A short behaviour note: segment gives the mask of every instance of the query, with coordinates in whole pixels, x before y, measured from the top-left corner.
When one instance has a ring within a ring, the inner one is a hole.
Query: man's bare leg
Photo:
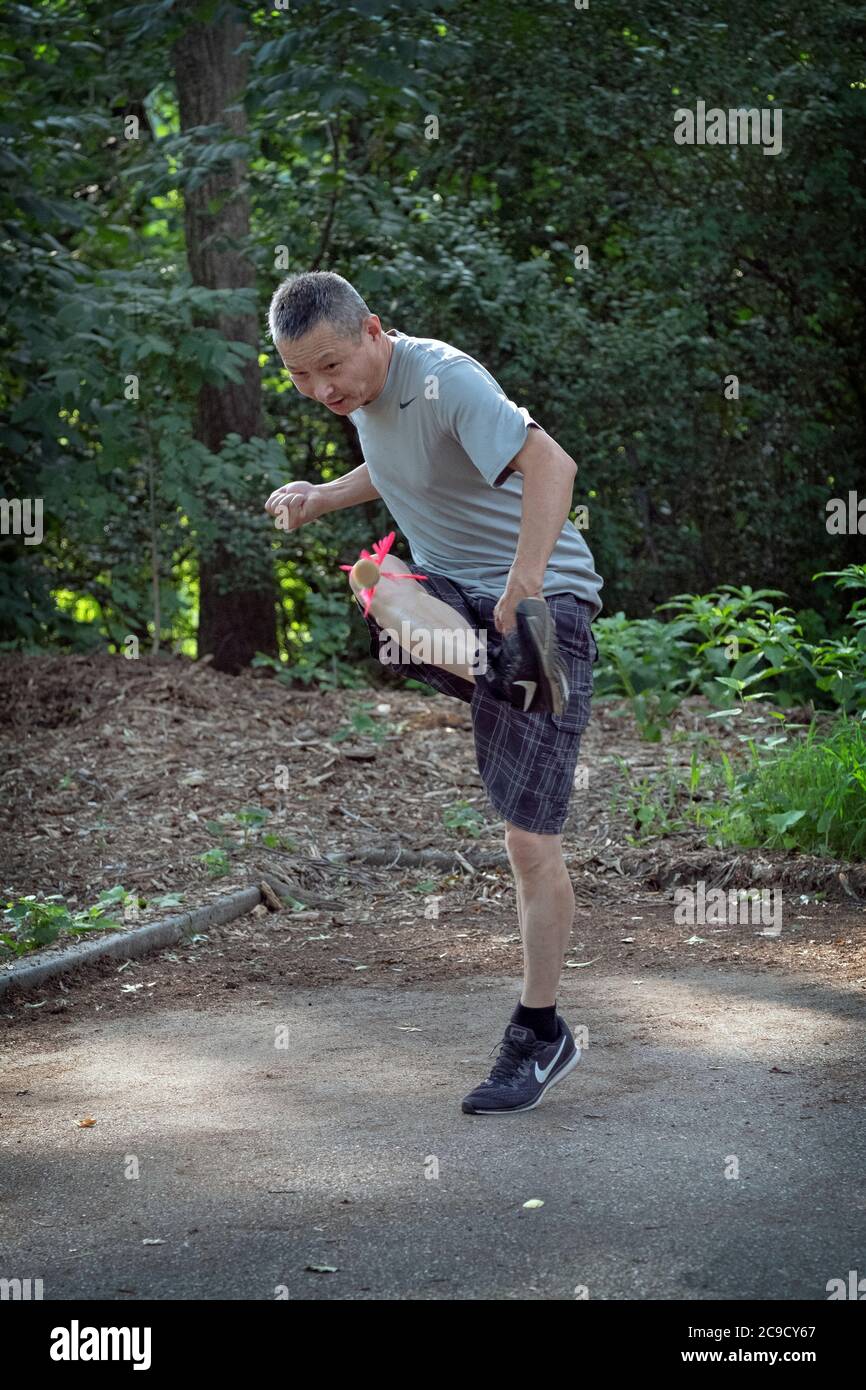
[[[518,899],[518,913],[524,949],[524,985],[519,1002],[526,1008],[545,1008],[553,1005],[572,928],[575,908],[574,892],[562,854],[561,835],[535,834],[506,822],[505,845],[515,876]]]
[[[524,924],[524,910],[521,884],[515,874],[515,889],[518,921],[521,940],[524,944],[525,950],[525,940],[523,922]]]
[[[415,580],[381,578],[375,588],[369,612],[381,628],[392,630],[399,643],[404,622],[408,623],[411,643],[424,643],[424,660],[475,684],[472,668],[484,670],[483,654],[479,661],[479,639],[477,633],[454,608],[423,589]],[[399,558],[387,555],[386,567],[395,573],[411,573],[409,567]],[[361,592],[348,571],[350,586],[357,596]],[[438,652],[443,659],[434,659]],[[445,634],[453,634],[449,641]],[[438,631],[438,642],[434,640]]]

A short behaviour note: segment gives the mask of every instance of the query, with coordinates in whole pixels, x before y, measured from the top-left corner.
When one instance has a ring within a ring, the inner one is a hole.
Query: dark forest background
[[[3,6],[0,60],[5,96],[0,128],[0,400],[3,497],[45,499],[43,543],[0,536],[0,642],[7,647],[118,648],[133,635],[146,653],[173,649],[236,672],[259,653],[280,657],[301,679],[348,680],[368,644],[338,567],[390,527],[379,503],[342,512],[286,536],[262,510],[269,492],[288,479],[327,480],[361,462],[353,429],[295,394],[266,336],[267,303],[276,284],[293,270],[332,268],[352,280],[387,327],[444,339],[478,357],[579,463],[573,502],[589,507],[588,539],[605,580],[605,612],[641,617],[675,594],[746,584],[782,589],[814,630],[841,621],[849,605],[819,570],[839,570],[866,557],[864,536],[828,533],[826,503],[866,484],[866,262],[863,255],[866,129],[866,7],[843,0],[818,4],[595,3],[583,11],[559,0],[451,0],[273,5],[170,2],[119,7],[97,0]],[[758,146],[678,146],[673,140],[675,109],[707,106],[783,108],[783,152],[770,157]],[[726,399],[725,378],[738,377],[739,399]],[[588,267],[575,266],[575,247],[587,247]]]

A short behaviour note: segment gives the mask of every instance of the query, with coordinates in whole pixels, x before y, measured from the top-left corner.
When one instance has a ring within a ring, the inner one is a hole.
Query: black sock
[[[538,1039],[548,1042],[554,1042],[558,1035],[558,1022],[556,1018],[556,1003],[548,1007],[536,1008],[528,1008],[518,1002],[510,1022],[532,1029]]]

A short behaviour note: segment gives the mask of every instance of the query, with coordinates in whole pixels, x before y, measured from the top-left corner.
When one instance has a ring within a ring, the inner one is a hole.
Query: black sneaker
[[[469,1114],[484,1115],[515,1113],[535,1108],[549,1089],[572,1071],[580,1059],[581,1051],[564,1019],[557,1015],[559,1034],[552,1043],[537,1039],[533,1030],[512,1023],[506,1028],[499,1055],[489,1076],[462,1101],[462,1111]]]
[[[527,598],[519,602],[516,609],[516,627],[507,634],[497,655],[489,661],[488,673],[475,679],[482,681],[490,693],[524,712],[551,712],[559,716],[565,710],[569,697],[569,684],[557,644],[555,626],[545,599]]]

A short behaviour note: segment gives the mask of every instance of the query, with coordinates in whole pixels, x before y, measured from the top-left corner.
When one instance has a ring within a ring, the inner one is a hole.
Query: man
[[[566,1023],[557,1015],[555,995],[574,915],[574,895],[560,846],[582,734],[589,717],[595,644],[589,626],[601,607],[592,554],[569,518],[576,464],[528,414],[507,399],[495,380],[473,357],[441,341],[387,331],[347,280],[329,271],[292,276],[276,290],[270,308],[270,331],[297,391],[354,422],[366,463],[328,485],[290,482],[273,493],[265,505],[290,531],[331,511],[381,497],[407,540],[419,580],[380,578],[367,617],[373,656],[384,634],[423,633],[430,659],[410,664],[411,674],[470,704],[479,772],[493,806],[505,821],[505,845],[515,878],[524,957],[524,986],[490,1076],[462,1102],[466,1114],[504,1114],[530,1109],[577,1064],[580,1052]],[[437,652],[444,632],[464,638],[462,651]],[[382,569],[398,574],[411,573],[399,559],[388,556]],[[478,659],[490,640],[489,660]]]

